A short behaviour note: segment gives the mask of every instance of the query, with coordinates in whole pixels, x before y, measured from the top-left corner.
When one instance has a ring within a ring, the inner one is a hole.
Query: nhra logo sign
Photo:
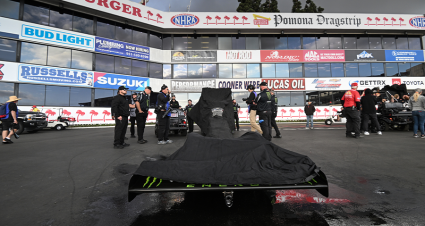
[[[411,18],[409,21],[409,24],[414,27],[417,28],[421,29],[425,29],[425,17],[418,16],[418,17]]]
[[[176,26],[183,27],[188,27],[196,25],[200,22],[199,17],[196,16],[191,14],[180,14],[173,16],[171,19],[171,23]]]

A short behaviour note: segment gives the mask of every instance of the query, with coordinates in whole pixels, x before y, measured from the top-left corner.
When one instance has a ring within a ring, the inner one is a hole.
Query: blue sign
[[[409,24],[414,27],[417,28],[421,29],[425,29],[425,17],[421,16],[417,16],[417,17],[412,18],[409,20]]]
[[[404,62],[419,61],[424,61],[424,54],[422,50],[385,50],[386,61],[400,61]]]
[[[183,14],[179,14],[172,17],[171,20],[172,24],[176,26],[183,27],[188,27],[193,26],[198,24],[200,20],[199,19],[196,15],[184,13]]]
[[[142,91],[144,90],[146,86],[149,86],[149,78],[130,76],[121,75],[115,74],[103,73],[99,72],[95,72],[94,75],[94,87],[96,88],[100,88],[117,89],[121,86],[125,86],[127,88],[131,90],[135,90]]]
[[[58,30],[39,27],[27,25],[22,25],[21,37],[29,39],[45,41],[46,42],[55,43],[88,49],[93,51],[94,47],[94,38],[89,36],[81,35],[73,33],[65,32]]]
[[[18,71],[18,80],[23,82],[44,83],[63,85],[81,86],[88,87],[93,87],[93,72],[83,71],[79,70],[58,68],[41,66],[20,64]]]
[[[145,60],[149,60],[150,58],[150,48],[142,46],[127,43],[114,40],[106,39],[107,38],[96,37],[95,46],[95,51],[105,53],[122,56],[135,58]]]

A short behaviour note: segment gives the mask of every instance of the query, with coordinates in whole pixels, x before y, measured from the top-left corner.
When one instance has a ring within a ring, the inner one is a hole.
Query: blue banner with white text
[[[140,59],[145,60],[149,60],[150,58],[150,48],[138,45],[126,43],[124,42],[108,39],[99,37],[96,37],[95,46],[95,51],[105,53],[122,56]]]

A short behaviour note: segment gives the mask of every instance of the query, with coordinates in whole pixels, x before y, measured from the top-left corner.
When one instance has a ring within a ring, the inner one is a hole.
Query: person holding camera
[[[188,101],[188,105],[186,106],[184,110],[187,117],[188,124],[189,130],[188,132],[191,133],[193,132],[193,127],[194,123],[193,119],[188,116],[189,113],[194,106],[192,103],[192,100],[189,99]]]
[[[171,114],[169,110],[170,110],[171,106],[170,105],[170,94],[171,92],[165,84],[161,87],[161,91],[158,95],[157,98],[157,110],[156,108],[159,129],[158,130],[158,144],[160,145],[172,143],[172,142],[173,141],[168,139],[170,124],[170,118]]]
[[[267,84],[265,81],[260,84],[260,88],[261,92],[257,97],[255,101],[257,104],[257,112],[259,116],[260,122],[260,126],[263,132],[263,137],[269,141],[271,141],[272,135],[271,137],[272,131],[271,121],[272,113],[272,98],[271,94],[268,89]]]
[[[257,98],[257,94],[255,91],[255,86],[253,85],[248,85],[247,89],[250,93],[250,94],[248,98],[243,98],[243,102],[244,101],[247,103],[248,107],[250,123],[251,127],[251,131],[253,132],[257,131],[261,134],[263,134],[263,131],[262,131],[260,126],[256,123],[257,108],[257,104],[255,102],[256,96]]]
[[[138,138],[138,142],[139,144],[143,144],[147,142],[148,141],[143,139],[143,138],[145,126],[147,120],[149,109],[150,101],[151,87],[147,86],[144,91],[144,92],[140,93],[140,97],[137,100],[135,104],[137,110],[136,110],[137,130]]]
[[[122,149],[126,147],[131,145],[124,143],[125,135],[127,130],[128,124],[128,117],[130,114],[130,107],[128,102],[126,98],[127,91],[128,89],[124,86],[120,86],[118,90],[118,95],[115,96],[112,101],[111,107],[112,119],[115,120],[115,124],[114,145],[114,149]]]
[[[346,137],[350,137],[349,138],[353,137],[351,133],[353,131],[355,132],[355,136],[353,136],[357,139],[361,137],[360,134],[360,95],[357,90],[358,86],[358,84],[356,83],[352,83],[351,86],[352,89],[346,92],[345,93],[342,97],[341,102],[344,108],[344,112],[346,116],[347,121],[346,124]]]
[[[238,132],[239,130],[239,119],[238,115],[239,113],[240,107],[237,103],[235,99],[233,99],[233,103],[234,115],[234,119],[236,122],[236,126],[235,128]]]

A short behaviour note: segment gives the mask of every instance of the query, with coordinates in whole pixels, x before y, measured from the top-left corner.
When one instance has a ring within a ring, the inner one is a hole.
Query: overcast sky
[[[403,14],[425,14],[425,0],[314,0],[315,4],[324,8],[326,13],[380,13]],[[236,0],[193,0],[190,9],[191,12],[233,12],[237,9],[239,2]],[[171,5],[171,11],[178,12],[185,12],[187,5],[189,5],[190,0],[149,0],[147,6],[163,11],[169,11],[169,5]],[[278,0],[278,7],[281,12],[291,12],[292,4],[292,0]],[[306,0],[301,0],[303,7]],[[140,2],[140,0],[130,0],[136,2]]]

